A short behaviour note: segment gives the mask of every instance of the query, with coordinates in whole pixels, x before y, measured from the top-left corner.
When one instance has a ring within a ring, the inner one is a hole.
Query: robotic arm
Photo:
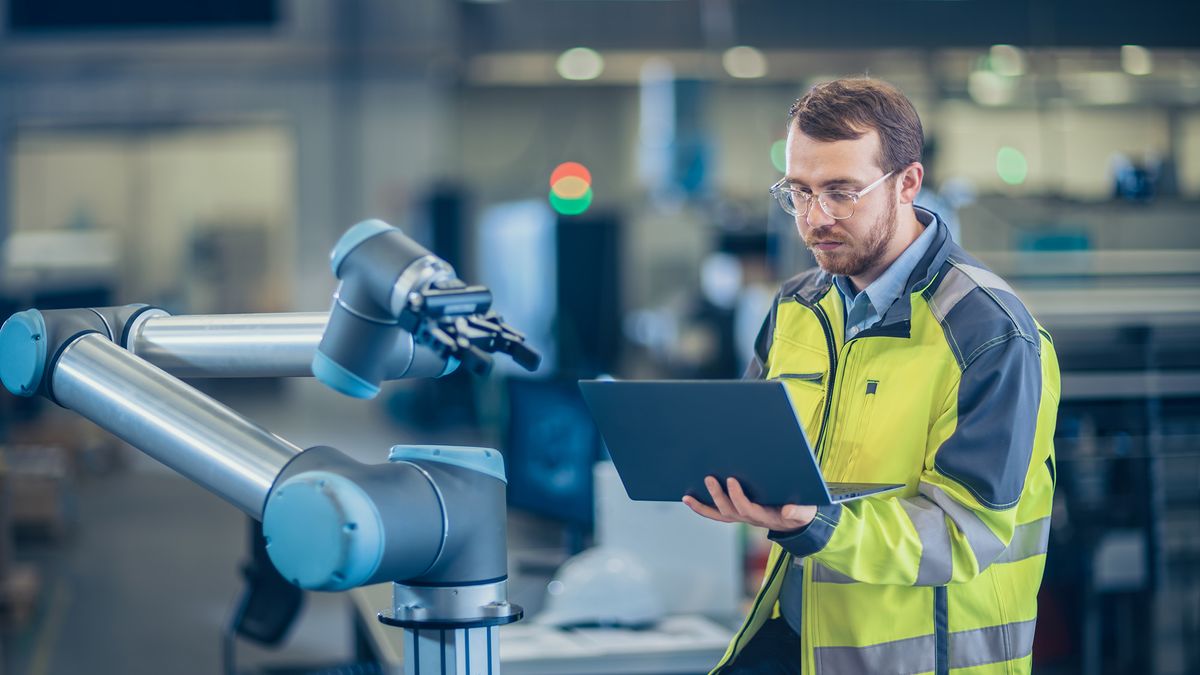
[[[349,230],[333,250],[333,268],[341,280],[331,315],[311,314],[175,317],[150,306],[22,312],[11,316],[0,329],[0,380],[14,395],[41,395],[89,419],[261,521],[271,562],[291,582],[304,589],[334,591],[387,581],[394,582],[393,609],[379,620],[405,629],[407,673],[498,673],[498,644],[493,627],[520,619],[522,609],[506,601],[505,475],[501,454],[488,448],[393,447],[386,463],[365,465],[328,446],[302,450],[172,376],[297,376],[311,373],[336,390],[357,397],[374,397],[382,379],[443,375],[461,363],[474,372],[487,372],[491,353],[503,351],[531,370],[540,359],[490,308],[490,291],[458,281],[450,267],[395,229],[379,221],[366,221]]]
[[[328,325],[312,363],[313,374],[325,384],[345,394],[361,398],[375,397],[386,366],[381,358],[404,332],[445,361],[464,364],[474,374],[487,374],[491,363],[488,352],[505,352],[527,370],[535,370],[541,358],[523,344],[524,337],[503,323],[491,309],[491,293],[483,286],[468,286],[457,278],[452,267],[397,230],[378,220],[368,220],[355,225],[341,239],[331,255],[334,275],[340,279]]]

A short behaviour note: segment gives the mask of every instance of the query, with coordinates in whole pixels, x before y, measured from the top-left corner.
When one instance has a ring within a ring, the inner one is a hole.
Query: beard
[[[872,225],[862,240],[857,240],[844,231],[838,232],[835,225],[819,230],[811,230],[804,239],[806,245],[821,268],[832,275],[859,276],[877,266],[884,257],[898,226],[896,215],[897,209],[894,199],[889,199],[887,209]],[[815,242],[834,240],[842,242],[842,246],[832,251],[823,251],[815,248]],[[815,203],[812,208],[820,208]]]

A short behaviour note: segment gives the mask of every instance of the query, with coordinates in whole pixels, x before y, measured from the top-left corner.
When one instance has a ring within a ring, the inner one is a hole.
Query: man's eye
[[[832,203],[845,204],[853,201],[853,197],[850,193],[840,192],[827,192],[824,197]]]

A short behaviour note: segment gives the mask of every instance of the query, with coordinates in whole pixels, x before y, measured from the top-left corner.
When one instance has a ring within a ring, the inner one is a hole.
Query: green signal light
[[[586,211],[591,205],[593,196],[592,190],[589,187],[580,197],[573,199],[565,199],[559,196],[553,190],[549,194],[549,201],[553,209],[558,213],[562,215],[579,215]]]
[[[780,139],[773,143],[770,149],[770,159],[774,167],[781,173],[786,173],[786,162],[785,158],[786,148],[786,139]]]
[[[999,149],[996,158],[996,169],[1001,180],[1010,185],[1019,185],[1024,183],[1028,174],[1028,164],[1024,155],[1017,149],[1006,146]]]

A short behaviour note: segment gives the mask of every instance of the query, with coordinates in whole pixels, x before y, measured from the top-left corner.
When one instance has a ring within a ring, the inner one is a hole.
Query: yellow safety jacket
[[[844,304],[829,275],[816,268],[785,282],[759,335],[748,377],[783,380],[828,481],[904,483],[903,491],[820,508],[813,522],[797,532],[771,532],[773,543],[762,586],[747,619],[713,673],[721,673],[769,618],[779,616],[778,598],[785,570],[803,558],[801,662],[805,675],[1029,673],[1037,608],[1036,597],[1043,573],[1055,479],[1053,438],[1060,388],[1058,366],[1050,335],[1038,325],[1009,286],[950,240],[946,225],[938,218],[936,238],[908,281],[907,290],[874,327],[844,341]]]

